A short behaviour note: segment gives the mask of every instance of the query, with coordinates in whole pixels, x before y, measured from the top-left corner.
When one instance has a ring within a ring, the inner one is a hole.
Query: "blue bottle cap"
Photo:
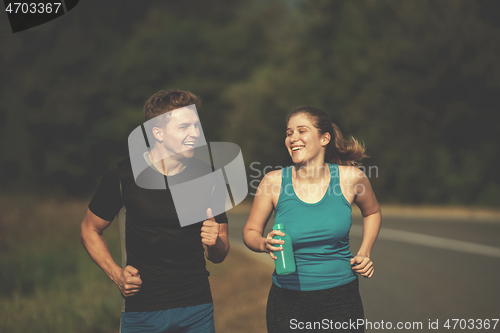
[[[285,228],[284,224],[282,223],[278,223],[280,224],[276,224],[273,226],[273,230],[284,230]]]

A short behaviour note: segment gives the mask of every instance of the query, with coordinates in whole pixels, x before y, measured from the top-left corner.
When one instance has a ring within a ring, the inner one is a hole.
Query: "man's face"
[[[200,136],[200,122],[196,113],[193,109],[184,107],[176,110],[170,111],[170,116],[167,121],[167,124],[161,129],[163,133],[163,142],[161,143],[168,152],[172,155],[177,155],[186,158],[193,158],[194,150]]]

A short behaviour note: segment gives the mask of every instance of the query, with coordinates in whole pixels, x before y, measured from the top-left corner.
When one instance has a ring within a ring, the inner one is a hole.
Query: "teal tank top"
[[[342,193],[339,181],[339,167],[335,164],[328,164],[331,176],[328,188],[324,196],[319,202],[311,204],[304,202],[298,198],[293,188],[292,179],[292,166],[282,169],[282,180],[280,193],[275,212],[275,224],[281,223],[285,224],[285,232],[291,237],[297,269],[294,273],[287,275],[277,275],[275,270],[272,279],[274,284],[280,288],[303,291],[322,290],[331,288],[349,283],[357,278],[357,274],[351,270],[350,260],[353,256],[349,247],[349,232],[352,224],[351,213],[351,206]]]

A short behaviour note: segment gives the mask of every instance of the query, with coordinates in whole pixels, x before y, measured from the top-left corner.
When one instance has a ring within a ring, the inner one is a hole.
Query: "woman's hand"
[[[282,240],[273,239],[273,237],[277,235],[281,236],[285,236],[286,235],[282,232],[277,230],[271,230],[273,231],[269,232],[266,238],[262,238],[263,240],[262,244],[261,245],[261,251],[269,253],[270,257],[275,260],[278,258],[272,253],[277,251],[281,251],[284,249],[280,246],[285,242]]]
[[[366,278],[370,278],[372,277],[374,272],[373,263],[370,259],[370,258],[365,255],[361,254],[358,254],[350,260],[350,264],[351,264],[353,270],[357,273]]]

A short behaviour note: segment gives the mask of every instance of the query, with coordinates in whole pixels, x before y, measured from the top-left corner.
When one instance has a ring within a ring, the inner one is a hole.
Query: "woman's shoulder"
[[[282,170],[284,169],[277,169],[279,170],[274,170],[269,172],[263,177],[262,182],[264,182],[267,184],[272,184],[270,185],[282,183],[281,182],[282,176]]]
[[[256,197],[266,197],[271,198],[274,205],[276,205],[279,194],[281,189],[282,169],[278,170],[274,170],[269,172],[264,176],[259,185],[256,193]]]
[[[358,167],[357,166],[345,165],[338,165],[338,173],[340,178],[344,180],[348,181],[352,183],[356,183],[363,178],[366,177],[365,173]]]

